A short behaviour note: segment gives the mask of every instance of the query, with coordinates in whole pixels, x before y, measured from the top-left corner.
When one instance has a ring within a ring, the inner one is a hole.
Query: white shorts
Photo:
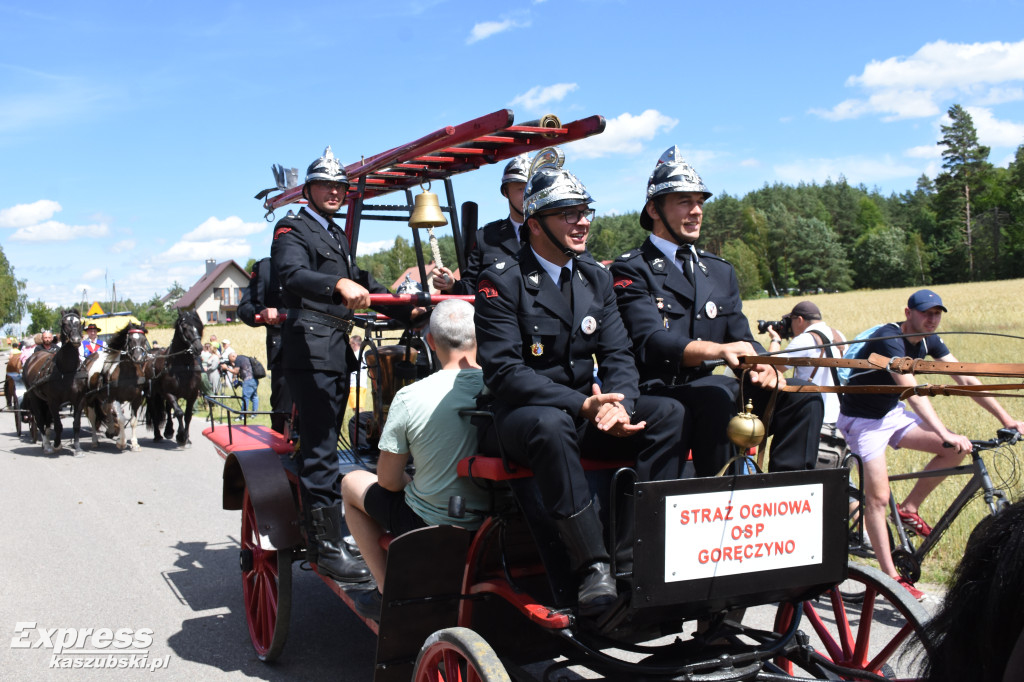
[[[853,417],[840,413],[836,426],[843,434],[851,451],[860,456],[861,460],[866,462],[883,455],[887,445],[899,450],[899,443],[910,430],[924,422],[919,416],[905,409],[904,404],[901,402],[882,418],[876,419]]]

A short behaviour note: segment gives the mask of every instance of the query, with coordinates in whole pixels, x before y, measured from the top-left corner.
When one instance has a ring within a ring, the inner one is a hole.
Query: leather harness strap
[[[932,373],[1002,377],[1024,377],[1024,363],[954,363],[908,358],[888,358],[882,355],[873,353],[866,359],[828,358],[800,358],[777,356],[742,356],[738,359],[743,364],[757,364],[822,367],[839,367],[882,370],[903,374]]]
[[[844,367],[883,370],[902,374],[925,373],[935,373],[991,376],[998,377],[1024,377],[1024,363],[953,363],[905,358],[888,358],[879,354],[872,354],[866,359],[826,358],[797,358],[777,356],[745,356],[738,358],[742,364],[756,364],[825,367]],[[837,393],[846,394],[899,394],[901,399],[916,395],[935,396],[967,395],[977,397],[1024,397],[1024,395],[1009,395],[1003,392],[1024,389],[1024,383],[1011,384],[957,385],[938,385],[926,384],[910,387],[898,385],[842,385],[838,386],[788,385],[779,389],[785,392]]]

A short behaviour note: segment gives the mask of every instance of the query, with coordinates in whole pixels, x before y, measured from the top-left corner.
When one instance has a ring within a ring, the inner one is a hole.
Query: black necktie
[[[690,283],[695,285],[695,275],[694,271],[695,267],[696,256],[692,245],[686,245],[678,248],[676,252],[676,256],[683,264],[682,271]]]
[[[329,221],[327,229],[337,243],[339,247],[341,247],[344,239],[343,234],[341,230],[333,221]]]
[[[571,311],[572,307],[572,283],[571,279],[572,275],[572,270],[567,267],[562,267],[559,280],[559,287],[563,296]]]

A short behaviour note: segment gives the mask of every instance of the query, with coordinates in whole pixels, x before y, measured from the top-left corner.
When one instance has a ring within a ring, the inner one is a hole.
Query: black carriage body
[[[799,601],[813,598],[847,578],[848,469],[836,469],[640,483],[636,484],[636,529],[632,605],[635,609],[655,609],[668,606],[675,616],[691,618],[731,609],[779,601]],[[703,538],[715,537],[714,541],[679,547],[678,538],[687,533],[670,533],[670,526],[707,526]],[[696,565],[695,576],[672,568]],[[769,536],[773,525],[782,530]]]

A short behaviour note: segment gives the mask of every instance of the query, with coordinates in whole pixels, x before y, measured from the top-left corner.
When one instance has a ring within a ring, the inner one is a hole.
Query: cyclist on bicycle
[[[865,525],[881,569],[902,584],[918,600],[924,595],[896,572],[889,549],[885,526],[885,516],[890,494],[885,454],[887,445],[932,453],[937,455],[925,466],[925,470],[957,466],[971,450],[969,438],[953,433],[944,425],[926,396],[912,396],[907,399],[914,412],[908,412],[895,394],[842,394],[838,425],[853,452],[860,456],[863,463],[865,502]],[[857,358],[867,358],[872,352],[889,357],[933,358],[945,362],[958,362],[936,332],[945,309],[939,296],[933,291],[922,289],[910,296],[905,312],[905,322],[881,325],[868,339],[857,354]],[[898,509],[902,523],[921,536],[927,536],[932,529],[918,514],[919,506],[945,477],[920,478]],[[917,385],[916,376],[892,373],[885,370],[858,370],[850,374],[849,385],[899,385],[911,387]],[[1023,430],[1024,422],[1014,419],[995,398],[981,396],[972,398],[997,418],[1003,426]],[[976,377],[953,375],[954,380],[961,385],[976,385],[981,383]],[[905,338],[879,339],[905,333]]]

